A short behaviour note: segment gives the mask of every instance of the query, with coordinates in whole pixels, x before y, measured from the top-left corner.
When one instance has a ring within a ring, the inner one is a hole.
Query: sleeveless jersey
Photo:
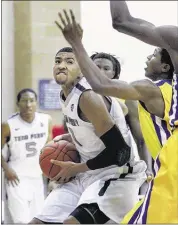
[[[178,219],[178,200],[177,189],[178,179],[177,181],[178,175],[177,168],[178,160],[177,156],[178,148],[177,140],[178,134],[176,128],[172,134],[171,128],[175,128],[175,120],[171,124],[171,120],[169,116],[171,111],[173,116],[172,119],[176,118],[176,114],[173,106],[176,102],[174,93],[173,92],[175,87],[172,88],[171,81],[169,80],[163,80],[161,81],[155,82],[160,89],[165,103],[165,110],[163,119],[158,118],[147,112],[145,107],[143,103],[140,103],[139,110],[141,127],[142,129],[144,138],[150,152],[154,160],[153,165],[154,163],[153,170],[154,178],[149,184],[147,192],[145,196],[125,217],[122,223],[127,224],[167,223],[177,223]],[[172,126],[170,128],[170,123]]]
[[[10,128],[10,140],[8,144],[10,152],[10,158],[8,163],[10,167],[14,169],[19,176],[34,177],[42,176],[42,172],[39,165],[39,155],[41,150],[44,146],[47,140],[48,136],[48,129],[49,115],[35,112],[35,118],[32,123],[28,123],[23,120],[18,113],[9,118],[7,122]]]
[[[98,155],[101,151],[105,149],[105,145],[101,140],[95,133],[95,129],[92,124],[81,119],[79,115],[79,104],[80,98],[83,92],[87,90],[91,90],[92,89],[84,77],[83,77],[75,86],[67,97],[65,101],[63,99],[63,93],[61,90],[60,96],[60,100],[63,112],[69,132],[70,133],[78,151],[81,157],[81,162],[85,162],[90,159]],[[110,114],[119,128],[125,140],[130,147],[132,142],[131,137],[131,133],[128,128],[126,124],[125,118],[120,105],[119,104],[116,99],[112,98],[108,98],[111,102]],[[132,149],[131,162],[134,158],[133,150]],[[95,171],[88,171],[88,173],[95,173]],[[113,167],[119,168],[116,166],[110,166]],[[98,169],[97,172],[98,174]]]
[[[170,125],[173,129],[178,128],[178,75],[176,74],[174,74],[172,84],[172,99],[170,111],[169,115],[170,117]]]
[[[171,131],[169,123],[169,114],[171,103],[172,90],[171,81],[169,80],[162,80],[154,83],[160,88],[165,103],[165,107],[164,118],[162,119],[148,112],[143,102],[139,102],[138,108],[140,124],[144,139],[148,149],[153,159],[155,160],[159,153],[163,145],[169,137],[171,135]]]

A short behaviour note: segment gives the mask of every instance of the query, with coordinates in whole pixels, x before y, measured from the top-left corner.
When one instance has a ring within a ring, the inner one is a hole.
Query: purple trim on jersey
[[[128,223],[129,224],[135,224],[136,223],[136,219],[137,219],[140,213],[143,206],[143,203],[145,202],[143,202],[136,211],[131,218]]]
[[[161,145],[162,145],[162,141],[160,129],[156,122],[156,117],[154,115],[150,114],[151,117],[153,122],[154,127],[156,132]]]
[[[154,177],[156,176],[156,172],[154,168],[155,161],[152,157],[152,169]]]
[[[161,145],[163,145],[165,140],[162,140],[161,134],[161,130],[160,125],[159,126],[156,122],[156,116],[155,116],[151,114],[150,113],[154,126],[156,132]],[[164,132],[166,136],[166,140],[169,138],[171,134],[170,133],[167,127],[167,125],[166,121],[162,120],[161,121],[161,126],[164,131]]]
[[[80,83],[77,83],[75,87],[81,91],[82,92],[86,90],[85,86],[84,88]]]
[[[142,224],[146,224],[147,222],[147,215],[150,201],[151,197],[151,195],[154,183],[154,180],[152,180],[151,187],[149,191],[148,195],[145,199],[146,204],[145,209],[143,215],[141,219]],[[161,166],[160,160],[159,159],[159,155],[155,161],[155,165],[156,164],[158,168],[156,172],[155,169],[156,168],[153,168],[153,172],[154,176],[155,177],[159,170]]]
[[[172,85],[172,80],[168,79],[166,80],[162,80],[154,83],[158,86],[158,87],[164,85],[162,84],[167,83],[171,85]]]
[[[18,112],[14,114],[9,117],[8,119],[10,119],[19,115],[19,112]]]
[[[161,120],[161,125],[164,130],[166,135],[166,139],[167,139],[171,136],[171,132],[168,130],[166,121],[165,120]]]
[[[155,180],[152,180],[151,186],[147,199],[145,199],[146,203],[145,210],[142,217],[142,224],[146,224],[147,215],[148,211],[149,201],[150,203],[151,194],[154,182],[153,181]]]
[[[158,167],[158,172],[161,166],[161,163],[159,159],[159,155],[156,160],[156,163]]]
[[[143,207],[146,203],[146,200],[149,193],[150,188],[153,188],[149,186],[147,192],[145,196],[145,198],[143,202],[140,206],[132,216],[129,221],[128,224],[137,224],[137,223],[140,218],[142,211]],[[155,176],[156,173],[154,167],[155,160],[152,158],[152,168],[154,176]]]
[[[177,125],[175,125],[176,121],[178,121],[178,75],[174,74],[173,78],[172,89],[172,97],[171,108],[169,113],[170,119],[170,126],[173,127],[177,127]]]

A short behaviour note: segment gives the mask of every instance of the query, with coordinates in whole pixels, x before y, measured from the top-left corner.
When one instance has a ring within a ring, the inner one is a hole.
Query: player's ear
[[[164,63],[162,68],[162,72],[166,73],[167,72],[170,70],[170,65],[165,63]]]

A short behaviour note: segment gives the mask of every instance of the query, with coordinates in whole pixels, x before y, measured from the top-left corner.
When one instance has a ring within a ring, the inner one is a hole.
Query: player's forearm
[[[5,172],[6,171],[9,169],[9,167],[6,161],[2,155],[1,153],[1,165]]]
[[[74,169],[76,172],[77,173],[83,173],[90,170],[90,169],[87,165],[86,163],[76,163]]]
[[[138,148],[138,151],[140,159],[145,161],[147,165],[147,169],[151,174],[152,172],[152,160],[151,156],[148,151],[146,146],[145,142],[141,142],[139,146],[137,144]]]
[[[79,41],[75,41],[75,42],[72,46],[75,55],[79,65],[82,73],[86,78],[90,85],[92,86],[93,90],[101,94],[102,94],[101,92],[103,85],[107,83],[109,79],[108,79],[104,76],[102,74],[98,67],[95,65],[88,55],[81,41],[77,40]]]
[[[116,22],[118,23],[122,23],[130,19],[131,17],[128,7],[125,1],[112,1],[110,0],[110,8],[111,14],[113,25],[114,26]]]
[[[125,1],[111,1],[111,11],[113,28],[120,32],[136,38],[148,44],[156,46],[163,47],[164,44],[162,39],[158,31],[155,26],[151,23],[142,19],[132,17],[128,9],[127,5]]]
[[[150,28],[155,26],[151,23],[142,19],[138,18],[136,18],[132,17],[130,13],[127,5],[125,1],[110,1],[111,14],[112,18],[113,26],[118,25],[118,26],[128,22],[129,20],[131,24],[132,23],[139,25],[144,25],[150,27]]]
[[[116,165],[120,167],[127,163],[130,159],[131,148],[130,150],[130,148],[125,141],[119,129],[115,124],[111,129],[101,136],[100,138],[104,144],[106,148],[99,154],[94,158],[87,161],[86,163],[89,169],[90,168],[92,170],[103,168],[113,165]]]

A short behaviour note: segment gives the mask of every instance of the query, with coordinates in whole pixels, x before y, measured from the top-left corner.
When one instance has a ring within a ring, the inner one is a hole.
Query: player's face
[[[30,92],[26,92],[22,94],[20,99],[18,103],[17,104],[19,108],[20,113],[25,116],[30,116],[34,114],[36,110],[37,105],[37,101],[34,93]]]
[[[161,64],[161,50],[160,48],[156,48],[153,54],[148,56],[147,59],[146,63],[147,67],[145,69],[145,76],[153,79],[156,76],[154,75],[158,75],[162,73],[163,71],[163,66],[164,66],[162,62]]]
[[[72,84],[81,73],[80,69],[77,62],[74,54],[70,52],[71,53],[61,52],[55,58],[55,64],[53,68],[53,75],[56,82],[61,85],[68,85]]]
[[[112,61],[108,60],[110,59],[100,58],[98,58],[94,60],[94,62],[102,72],[104,75],[111,79],[113,78],[115,74]]]

